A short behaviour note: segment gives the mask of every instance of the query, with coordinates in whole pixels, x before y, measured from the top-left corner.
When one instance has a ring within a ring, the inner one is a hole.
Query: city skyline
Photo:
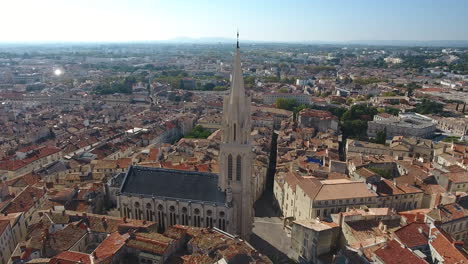
[[[11,42],[124,42],[161,41],[187,39],[223,38],[234,39],[236,28],[240,29],[242,40],[266,42],[326,42],[409,41],[468,40],[468,29],[460,26],[468,24],[468,1],[402,1],[380,2],[367,0],[353,1],[311,1],[299,0],[287,5],[280,1],[257,1],[253,3],[247,1],[225,2],[199,1],[195,2],[175,1],[123,0],[113,1],[105,0],[97,2],[88,0],[81,1],[69,0],[65,1],[53,0],[42,2],[24,0],[3,2],[3,9],[8,11],[0,18],[0,23],[6,25],[0,37],[0,43]]]

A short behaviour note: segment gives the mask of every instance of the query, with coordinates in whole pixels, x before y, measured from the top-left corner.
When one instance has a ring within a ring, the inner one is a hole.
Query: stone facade
[[[232,193],[233,218],[234,228],[232,233],[238,234],[245,238],[249,237],[252,229],[253,221],[254,183],[252,180],[252,172],[253,166],[252,162],[255,158],[252,148],[250,135],[251,127],[251,98],[245,95],[244,85],[240,60],[240,51],[237,49],[234,72],[232,78],[232,82],[231,95],[224,97],[224,103],[222,127],[222,142],[220,148],[220,174],[218,186],[221,190],[229,194]],[[228,199],[227,203],[232,203]]]
[[[377,133],[382,131],[386,131],[387,138],[391,138],[395,136],[411,136],[415,137],[428,138],[434,135],[436,128],[436,124],[432,123],[432,119],[419,114],[411,113],[400,113],[400,117],[383,117],[378,115],[374,116],[374,120],[368,122],[368,128],[367,133],[369,137],[376,137]]]

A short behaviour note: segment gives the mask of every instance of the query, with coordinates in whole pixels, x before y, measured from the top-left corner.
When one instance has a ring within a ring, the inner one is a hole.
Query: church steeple
[[[237,45],[233,67],[233,70],[231,78],[231,91],[227,102],[224,102],[224,111],[223,142],[227,143],[229,142],[233,143],[250,144],[250,98],[247,97],[245,93],[244,83],[240,55],[239,40],[237,40]]]
[[[247,240],[252,230],[253,216],[253,186],[252,173],[253,161],[255,157],[250,144],[251,122],[251,98],[245,94],[243,75],[241,64],[239,42],[237,32],[237,43],[231,79],[231,87],[230,94],[224,97],[222,128],[222,142],[220,148],[219,163],[220,161],[220,172],[218,185],[220,189],[229,193],[232,198],[230,204],[233,208],[233,216],[234,232]]]

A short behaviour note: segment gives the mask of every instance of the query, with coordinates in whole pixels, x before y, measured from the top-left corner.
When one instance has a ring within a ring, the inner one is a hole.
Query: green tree
[[[280,89],[277,91],[280,93],[287,93],[290,91],[286,88],[284,87]]]
[[[203,86],[203,90],[207,90],[210,91],[214,89],[215,88],[215,84],[211,83],[207,83]]]
[[[208,138],[211,134],[211,132],[200,125],[196,125],[191,131],[185,135],[185,138],[191,138],[204,139]]]
[[[388,82],[388,80],[378,78],[374,77],[371,77],[367,78],[357,78],[353,79],[353,83],[360,85],[366,85],[375,83],[384,82]]]
[[[293,111],[296,106],[298,106],[297,100],[293,99],[278,98],[275,103],[277,108],[283,109],[291,111]]]
[[[393,174],[392,171],[379,168],[373,167],[372,167],[368,168],[368,169],[374,172],[387,179],[391,179],[393,178]]]
[[[255,84],[255,77],[253,76],[249,76],[245,78],[244,79],[244,83],[246,87],[250,87],[249,88],[254,86]]]
[[[385,107],[384,112],[395,116],[399,116],[398,115],[400,111],[400,110],[395,108],[389,107]]]
[[[416,105],[414,111],[420,114],[435,114],[443,112],[443,105],[439,103],[424,98],[420,104]]]
[[[367,130],[367,126],[368,128],[367,122],[372,120],[373,116],[378,113],[377,109],[375,107],[371,107],[363,104],[357,104],[359,105],[354,105],[349,109],[344,112],[341,116],[340,121],[340,125],[343,133],[343,137],[346,138],[350,137],[355,138],[366,138]]]
[[[213,88],[213,91],[222,91],[227,90],[227,87],[223,86],[217,86]]]
[[[386,141],[386,139],[387,135],[386,130],[381,131],[377,132],[376,139],[375,138],[375,143],[385,145]]]

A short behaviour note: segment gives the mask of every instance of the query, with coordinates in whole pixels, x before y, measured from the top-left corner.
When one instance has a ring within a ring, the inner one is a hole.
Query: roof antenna
[[[237,49],[239,49],[239,31],[237,28]]]

